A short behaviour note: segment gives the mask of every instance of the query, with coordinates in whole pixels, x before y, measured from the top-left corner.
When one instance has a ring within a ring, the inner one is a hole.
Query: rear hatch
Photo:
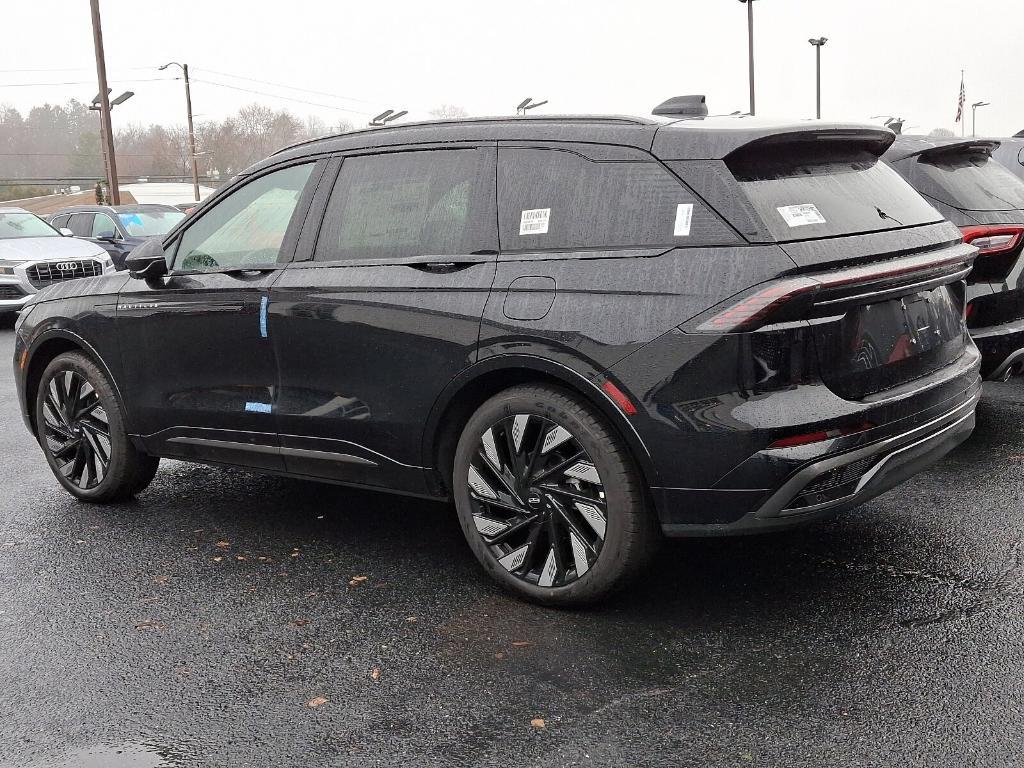
[[[930,374],[960,359],[969,343],[964,320],[964,281],[976,251],[962,243],[959,231],[879,157],[894,139],[890,132],[867,129],[860,131],[810,131],[767,137],[744,145],[723,158],[742,195],[763,225],[762,236],[781,245],[798,267],[786,277],[758,287],[701,318],[702,330],[746,330],[793,321],[810,321],[821,379],[833,392],[847,399],[859,400]]]

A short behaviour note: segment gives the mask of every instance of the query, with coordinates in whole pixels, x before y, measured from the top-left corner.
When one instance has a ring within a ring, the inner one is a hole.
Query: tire
[[[453,493],[461,527],[477,559],[494,579],[518,596],[546,605],[575,606],[593,602],[624,586],[645,568],[661,539],[660,529],[649,508],[642,478],[625,445],[596,410],[570,392],[545,385],[526,385],[509,389],[489,399],[469,419],[458,442],[453,467]]]
[[[58,355],[44,370],[36,395],[35,416],[37,439],[56,478],[67,491],[82,501],[103,503],[126,499],[142,491],[152,481],[160,460],[137,450],[125,432],[123,415],[108,376],[88,357],[79,351]]]

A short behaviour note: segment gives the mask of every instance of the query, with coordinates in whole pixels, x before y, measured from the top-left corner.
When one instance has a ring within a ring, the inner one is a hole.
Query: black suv
[[[287,148],[239,175],[166,237],[142,245],[127,259],[130,272],[54,286],[29,306],[17,325],[16,380],[25,417],[59,482],[80,500],[107,501],[137,493],[151,480],[162,456],[454,500],[469,545],[488,573],[517,593],[546,603],[571,604],[595,599],[639,571],[662,534],[703,536],[778,529],[854,507],[929,465],[970,435],[980,389],[979,354],[964,327],[964,278],[977,251],[880,158],[894,138],[888,130],[844,124],[767,124],[731,118],[664,122],[619,117],[547,117],[451,121],[356,132]]]
[[[58,229],[69,229],[74,236],[93,241],[105,249],[111,257],[116,269],[123,270],[126,256],[138,245],[153,237],[160,237],[166,234],[185,217],[185,213],[173,206],[157,204],[132,204],[119,206],[87,205],[75,206],[63,209],[49,217],[50,225]]]
[[[960,227],[965,240],[980,249],[973,270],[967,278],[967,322],[969,330],[982,355],[982,375],[990,379],[1005,379],[1024,370],[1024,198],[1024,182],[993,158],[993,153],[1000,145],[999,141],[972,139],[950,140],[905,136],[898,139],[883,157],[948,219]]]

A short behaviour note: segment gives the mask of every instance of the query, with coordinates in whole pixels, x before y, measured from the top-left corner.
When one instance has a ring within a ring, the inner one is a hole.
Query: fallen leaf
[[[531,720],[531,726],[540,729],[545,729],[545,720],[542,718],[535,718]]]
[[[220,540],[215,543],[218,548],[225,549],[229,548],[231,546],[230,542],[224,540]]]
[[[511,643],[512,646],[517,648],[522,647],[527,647],[532,645],[532,642],[526,641],[516,641]]]
[[[241,561],[245,561],[246,559],[246,557],[241,555],[237,555],[236,558],[236,560]]]
[[[216,556],[211,559],[215,562],[221,562],[223,559],[223,557],[221,556]]]
[[[168,583],[170,577],[167,575],[158,575],[153,578],[154,583],[161,585]]]
[[[375,681],[380,678],[381,671],[379,667],[374,667],[370,673],[370,678]]]
[[[307,702],[308,707],[312,708],[316,708],[328,702],[327,698],[319,696],[312,699]]]
[[[299,553],[301,552],[295,551],[289,554],[292,557],[297,557],[301,554]]]
[[[141,630],[159,629],[163,627],[157,621],[151,620],[147,620],[135,625],[135,629]]]
[[[348,583],[350,587],[358,586],[368,580],[368,576],[362,575],[358,575],[353,577]]]
[[[416,616],[410,616],[406,618],[406,622],[414,623],[418,620]]]
[[[497,652],[493,655],[496,659],[500,660],[505,658],[505,654],[502,652]]]
[[[308,619],[296,619],[289,621],[289,625],[297,627],[302,627],[308,625],[311,621]]]

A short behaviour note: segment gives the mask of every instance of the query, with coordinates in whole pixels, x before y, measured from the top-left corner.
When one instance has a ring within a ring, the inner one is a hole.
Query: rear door
[[[495,202],[495,147],[476,144],[345,156],[333,186],[321,184],[322,225],[314,214],[303,231],[296,261],[286,268],[272,292],[270,330],[280,369],[277,420],[286,466],[290,472],[417,492],[425,492],[421,438],[429,411],[444,386],[476,359],[480,319],[495,272],[497,245]]]

